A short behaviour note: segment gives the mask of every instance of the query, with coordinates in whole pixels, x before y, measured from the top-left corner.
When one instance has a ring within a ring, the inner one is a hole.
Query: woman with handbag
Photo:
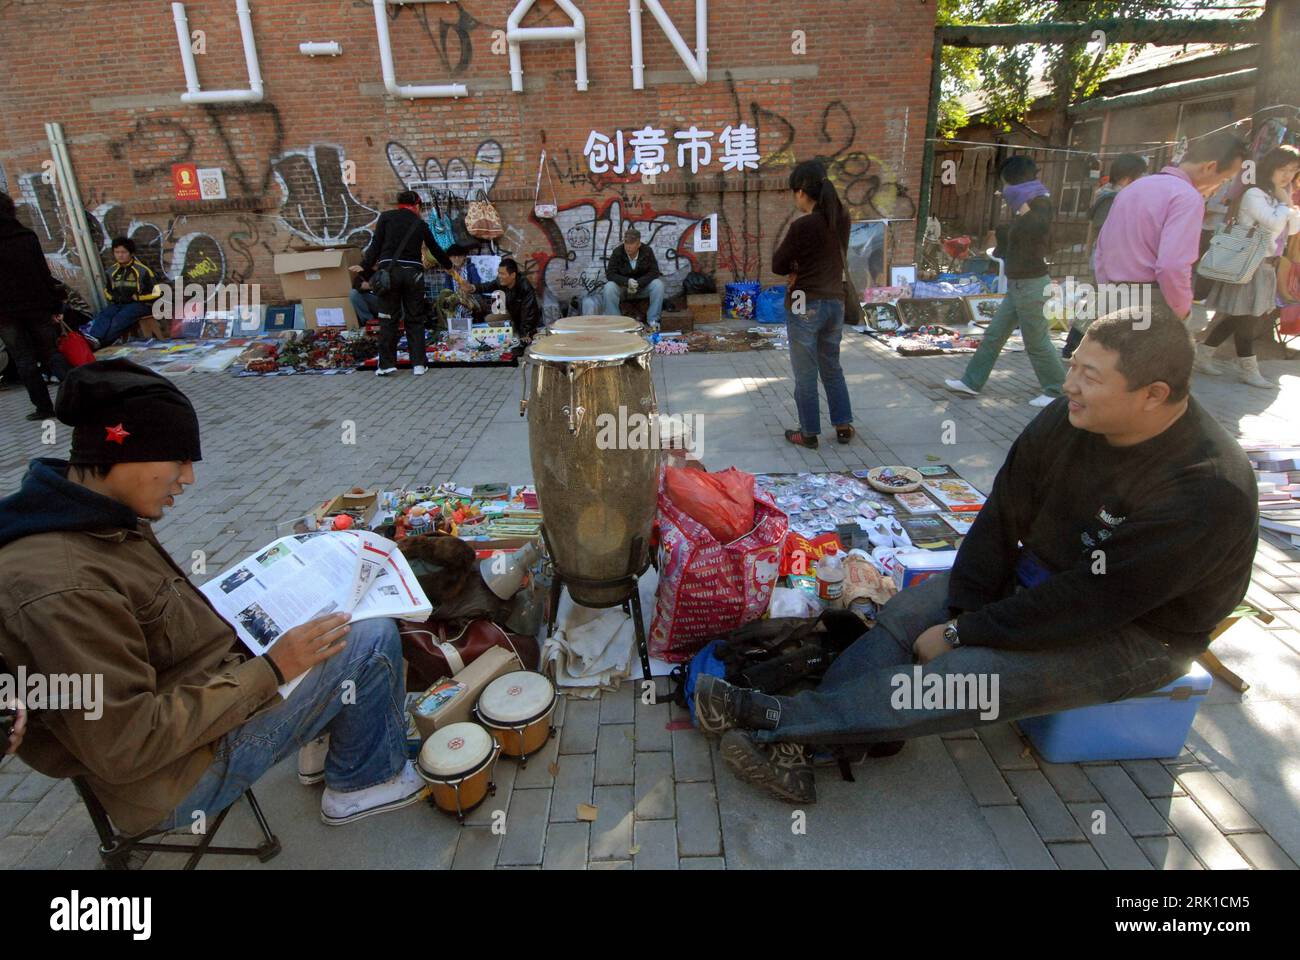
[[[786,310],[791,364],[795,382],[794,393],[800,421],[798,430],[785,430],[786,441],[812,450],[819,445],[820,415],[817,386],[819,375],[826,392],[831,420],[839,443],[848,444],[854,435],[851,405],[845,378],[840,363],[840,344],[844,325],[846,261],[850,225],[848,215],[822,163],[808,160],[797,165],[788,179],[796,207],[803,215],[794,220],[772,257],[772,272],[790,276]]]
[[[1300,232],[1300,208],[1291,203],[1291,185],[1300,170],[1300,149],[1285,144],[1272,150],[1258,163],[1255,185],[1245,190],[1229,211],[1227,225],[1258,231],[1257,238],[1263,249],[1263,257],[1250,275],[1238,284],[1215,280],[1205,302],[1207,308],[1215,310],[1217,323],[1202,344],[1198,344],[1195,368],[1198,372],[1214,375],[1224,372],[1214,358],[1215,349],[1231,335],[1236,347],[1238,376],[1242,383],[1265,389],[1277,386],[1260,374],[1253,341],[1267,326],[1267,318],[1275,307],[1277,287],[1277,265],[1281,248],[1289,236]]]

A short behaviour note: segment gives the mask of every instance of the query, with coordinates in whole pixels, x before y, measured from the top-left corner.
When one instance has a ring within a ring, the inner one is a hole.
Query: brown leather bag
[[[409,666],[407,685],[408,690],[425,690],[440,678],[454,676],[489,649],[498,646],[514,652],[527,670],[536,670],[539,658],[537,638],[508,632],[491,620],[479,619],[461,622],[432,619],[421,624],[398,621],[404,656]]]

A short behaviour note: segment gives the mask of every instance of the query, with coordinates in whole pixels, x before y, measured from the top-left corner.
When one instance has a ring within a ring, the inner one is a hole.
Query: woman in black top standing
[[[847,444],[853,436],[851,404],[839,357],[844,317],[845,267],[849,233],[849,218],[821,162],[807,160],[797,165],[788,180],[801,216],[793,222],[772,256],[772,272],[789,276],[786,308],[791,363],[795,380],[795,396],[800,422],[798,430],[785,430],[785,439],[796,445],[816,450],[821,426],[817,382],[821,377],[838,442]]]

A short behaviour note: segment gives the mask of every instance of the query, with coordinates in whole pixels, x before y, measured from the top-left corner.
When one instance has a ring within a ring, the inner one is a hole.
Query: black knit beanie
[[[69,463],[76,465],[102,465],[128,462],[201,461],[198,419],[191,403],[169,378],[124,359],[92,362],[72,369],[63,381],[56,400],[56,417],[74,429]]]

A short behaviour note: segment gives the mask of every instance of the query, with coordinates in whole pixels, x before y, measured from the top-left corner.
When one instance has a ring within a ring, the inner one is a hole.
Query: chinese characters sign
[[[757,130],[743,123],[736,126],[728,125],[719,133],[709,130],[701,130],[692,124],[688,129],[675,131],[670,138],[665,130],[648,126],[625,135],[623,130],[616,131],[613,138],[599,131],[592,130],[583,152],[593,174],[638,172],[644,175],[654,176],[673,169],[672,159],[678,169],[689,169],[692,174],[697,174],[716,159],[720,162],[723,171],[758,169]]]

